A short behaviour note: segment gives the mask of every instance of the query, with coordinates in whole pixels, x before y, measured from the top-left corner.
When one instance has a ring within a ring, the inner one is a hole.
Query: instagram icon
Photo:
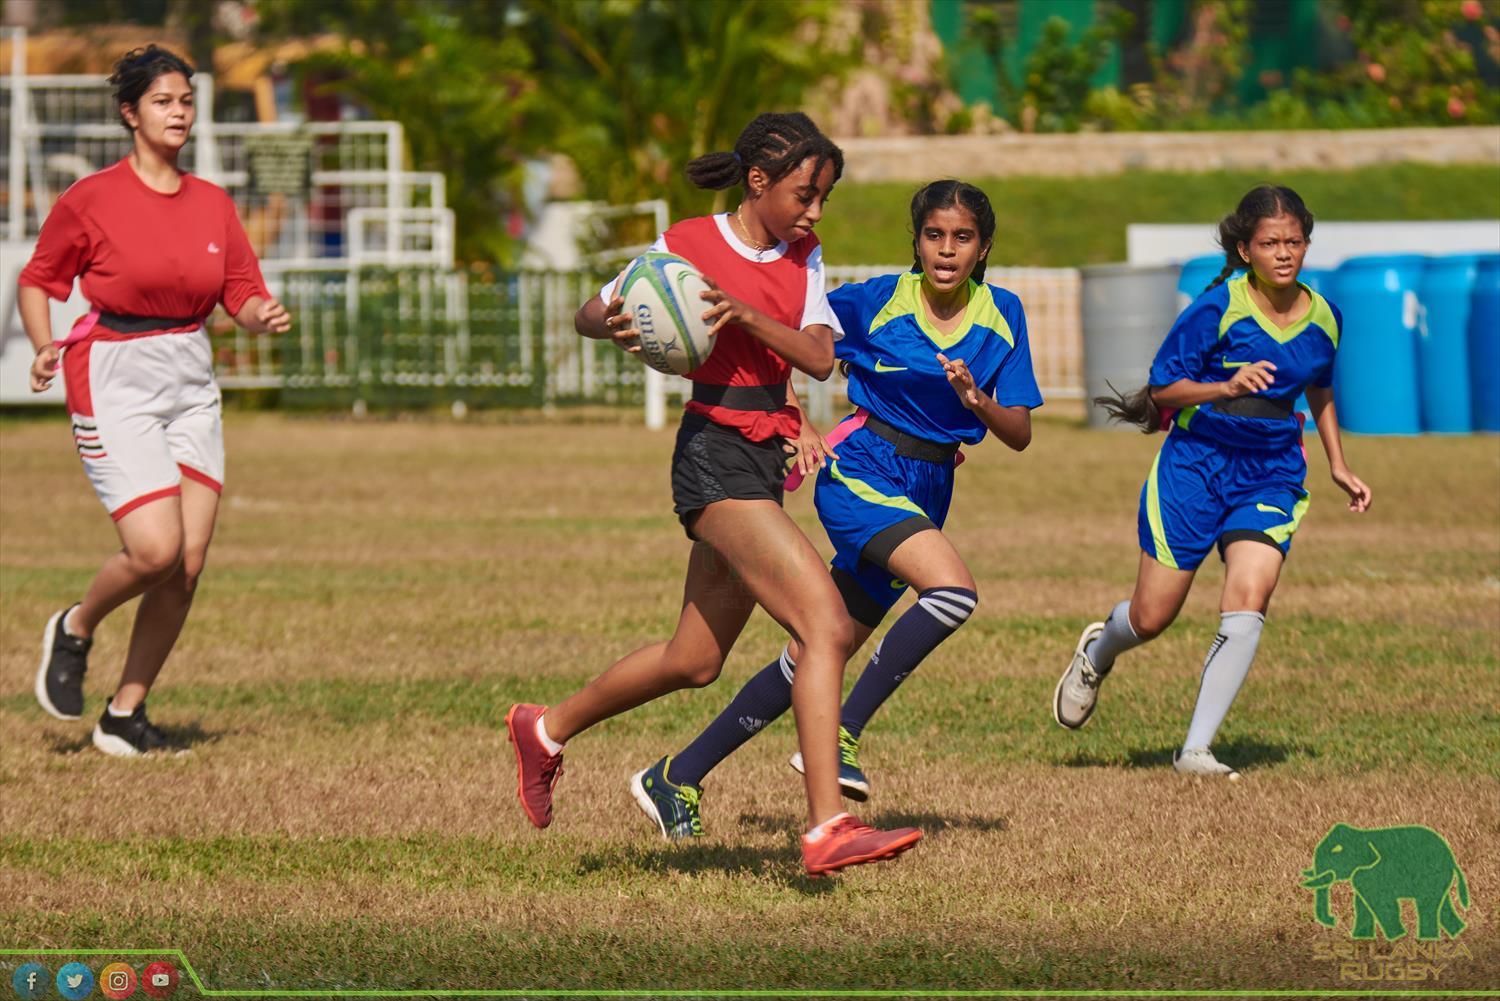
[[[135,993],[137,982],[135,971],[131,966],[121,962],[115,962],[106,966],[99,972],[98,981],[101,992],[113,1001],[123,1001]]]

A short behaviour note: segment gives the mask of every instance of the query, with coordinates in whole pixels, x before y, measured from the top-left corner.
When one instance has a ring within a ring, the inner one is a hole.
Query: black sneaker
[[[100,750],[115,756],[136,756],[153,753],[160,754],[185,754],[187,749],[168,739],[164,733],[147,719],[144,701],[129,716],[119,717],[111,714],[107,705],[93,732],[93,743]]]
[[[44,633],[41,659],[35,681],[35,694],[42,708],[51,715],[62,720],[76,720],[81,718],[84,705],[82,686],[87,667],[87,657],[93,640],[71,636],[65,631],[63,623],[74,605],[53,615],[48,621]]]

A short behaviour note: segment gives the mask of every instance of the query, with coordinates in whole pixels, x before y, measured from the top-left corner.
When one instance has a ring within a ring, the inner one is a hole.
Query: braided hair
[[[774,184],[811,156],[814,160],[813,176],[817,177],[827,162],[833,165],[835,182],[841,177],[844,163],[842,150],[823,134],[808,116],[800,112],[760,114],[747,125],[736,140],[732,151],[707,153],[690,161],[685,169],[688,179],[699,188],[717,190],[725,189],[738,185],[749,191],[748,177],[751,167],[759,167]]]
[[[910,204],[913,239],[914,271],[921,271],[921,263],[917,248],[923,226],[931,213],[946,208],[964,208],[974,217],[981,245],[988,246],[992,241],[996,226],[995,212],[987,196],[980,188],[957,180],[933,181],[917,191]],[[982,283],[987,262],[986,255],[979,258],[971,276],[974,281]]]
[[[1234,211],[1221,220],[1218,227],[1218,241],[1225,254],[1225,264],[1218,276],[1204,289],[1205,293],[1226,281],[1236,270],[1245,265],[1238,249],[1241,243],[1249,243],[1262,220],[1288,214],[1299,221],[1305,239],[1310,240],[1315,219],[1299,195],[1288,187],[1262,183],[1245,194]],[[1136,425],[1147,435],[1161,429],[1161,412],[1151,395],[1150,385],[1123,394],[1109,383],[1110,394],[1093,398],[1093,403],[1107,411],[1110,421]]]
[[[116,63],[114,71],[107,81],[114,89],[112,95],[117,107],[126,105],[135,108],[151,84],[160,77],[172,73],[178,73],[190,80],[194,71],[182,58],[167,50],[159,47],[153,43],[144,48],[137,48],[129,51]],[[121,114],[121,122],[128,131],[135,132]]]

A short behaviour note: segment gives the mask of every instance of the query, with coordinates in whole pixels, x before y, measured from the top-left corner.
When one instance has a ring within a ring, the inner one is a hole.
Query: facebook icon
[[[15,971],[12,978],[13,989],[18,997],[29,1001],[45,996],[50,982],[50,974],[46,968],[35,962],[20,965]]]

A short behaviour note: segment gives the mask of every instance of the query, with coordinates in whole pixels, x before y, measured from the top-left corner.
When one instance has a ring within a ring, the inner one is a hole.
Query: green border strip
[[[1162,998],[1167,997],[1244,997],[1289,998],[1342,997],[1500,997],[1500,990],[1203,990],[1010,990],[932,990],[910,989],[888,990],[582,990],[560,989],[319,990],[209,989],[180,949],[41,949],[0,949],[0,956],[136,956],[175,957],[200,994],[205,997],[320,998],[352,997],[517,998],[575,998],[590,997],[637,998],[758,997],[811,998],[830,997],[853,998],[906,998],[913,997],[958,998],[1122,997]]]

